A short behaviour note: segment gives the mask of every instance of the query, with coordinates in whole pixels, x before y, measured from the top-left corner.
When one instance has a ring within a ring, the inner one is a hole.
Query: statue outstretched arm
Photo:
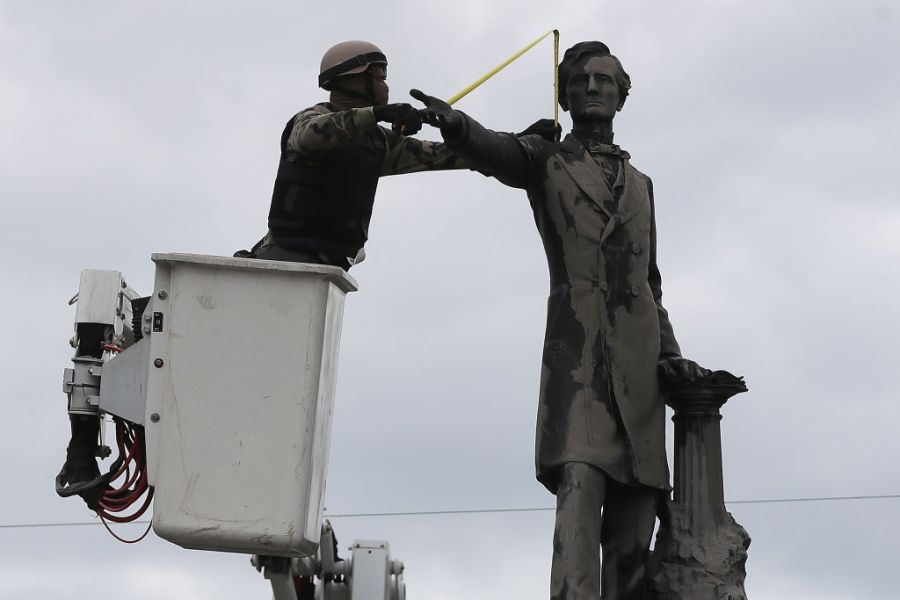
[[[535,171],[532,167],[532,145],[528,142],[537,140],[545,142],[543,138],[533,134],[519,139],[514,134],[496,132],[485,128],[475,120],[462,112],[452,109],[446,102],[416,90],[411,90],[411,95],[425,104],[422,118],[425,123],[439,128],[447,146],[459,155],[471,168],[496,178],[503,183],[512,187],[526,189]]]

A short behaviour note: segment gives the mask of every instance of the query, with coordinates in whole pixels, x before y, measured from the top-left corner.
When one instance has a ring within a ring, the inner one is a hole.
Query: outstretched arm
[[[388,146],[382,175],[402,174],[430,170],[445,170],[470,168],[467,162],[463,159],[446,144],[420,140],[400,134],[396,125],[391,131],[385,130]],[[521,132],[514,134],[518,138],[526,136],[537,135],[548,141],[559,141],[560,127],[551,119],[539,119]],[[403,134],[410,133],[404,129]]]
[[[354,137],[368,133],[374,130],[379,122],[391,123],[395,128],[409,134],[417,133],[422,125],[420,114],[408,104],[391,104],[337,111],[333,111],[326,104],[320,104],[298,113],[293,120],[293,125],[286,141],[286,149],[309,158],[314,158],[317,154],[325,152]]]
[[[382,175],[391,175],[411,173],[432,170],[447,170],[468,168],[468,164],[446,144],[418,139],[399,134],[395,131],[385,131],[388,148],[385,157]]]
[[[541,137],[534,135],[518,138],[512,134],[495,132],[485,128],[472,118],[459,111],[454,110],[445,102],[439,99],[425,94],[418,90],[411,90],[411,95],[425,104],[425,108],[422,112],[422,122],[439,128],[447,145],[468,163],[471,168],[496,178],[506,185],[519,188],[527,188],[534,170],[532,166],[532,157],[537,143],[547,143]]]

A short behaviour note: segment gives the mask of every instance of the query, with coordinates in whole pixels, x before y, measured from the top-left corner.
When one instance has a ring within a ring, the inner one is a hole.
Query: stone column
[[[660,527],[650,566],[649,598],[653,600],[747,600],[744,589],[745,567],[750,537],[725,508],[723,490],[722,447],[720,425],[720,409],[730,397],[747,389],[742,379],[724,371],[716,371],[699,381],[675,385],[669,390],[667,403],[675,412],[674,498],[666,503],[660,516]]]

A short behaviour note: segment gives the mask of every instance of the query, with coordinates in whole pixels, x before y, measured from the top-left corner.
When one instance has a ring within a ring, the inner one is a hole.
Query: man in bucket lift
[[[333,46],[323,55],[318,80],[320,87],[330,92],[329,100],[301,111],[289,120],[281,136],[281,154],[268,217],[268,234],[249,252],[240,250],[234,256],[335,265],[346,269],[363,260],[378,179],[382,176],[423,171],[466,168],[466,164],[443,144],[406,137],[418,132],[422,124],[419,112],[407,103],[388,103],[387,58],[376,45],[363,41],[346,41]],[[545,119],[537,122],[521,134],[536,133],[552,137],[555,132]],[[393,124],[391,129],[379,126],[379,122]]]

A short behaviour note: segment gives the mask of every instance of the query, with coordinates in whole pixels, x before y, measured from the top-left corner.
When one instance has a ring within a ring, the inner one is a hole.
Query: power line
[[[85,522],[70,522],[48,523],[31,523],[9,524],[0,524],[0,529],[31,528],[67,527],[78,526],[101,525],[102,523],[99,519],[95,521]],[[150,521],[134,521],[123,525],[129,525],[142,524],[146,525]]]
[[[726,501],[726,504],[750,504],[773,503],[810,502],[837,501],[873,500],[875,499],[896,499],[900,498],[900,494],[887,494],[883,495],[844,496],[828,497],[794,498],[768,499],[756,499],[744,500]]]
[[[382,517],[403,516],[423,516],[440,515],[527,512],[553,511],[556,507],[524,507],[516,508],[477,509],[459,510],[386,512],[369,513],[327,514],[326,518]],[[792,498],[766,499],[755,499],[726,501],[725,504],[757,504],[780,503],[837,501],[871,500],[880,499],[900,499],[900,494],[886,494],[884,495],[842,496],[826,497]]]
[[[553,507],[520,507],[518,508],[473,509],[449,510],[419,511],[388,512],[370,513],[325,514],[325,518],[381,517],[406,516],[421,516],[444,515],[469,514],[510,513],[519,512],[530,512],[551,511],[556,509]]]
[[[555,510],[555,507],[513,507],[511,508],[476,509],[418,511],[406,511],[362,513],[324,514],[325,518],[391,517],[404,516],[425,516],[504,513],[529,512],[543,512]],[[849,501],[891,499],[900,499],[900,494],[885,494],[879,495],[841,496],[794,498],[762,499],[753,499],[726,501],[726,504],[762,504],[839,501]],[[100,520],[81,522],[35,523],[0,524],[0,529],[17,529],[101,525]],[[141,520],[122,525],[146,525],[151,522],[147,520]]]

